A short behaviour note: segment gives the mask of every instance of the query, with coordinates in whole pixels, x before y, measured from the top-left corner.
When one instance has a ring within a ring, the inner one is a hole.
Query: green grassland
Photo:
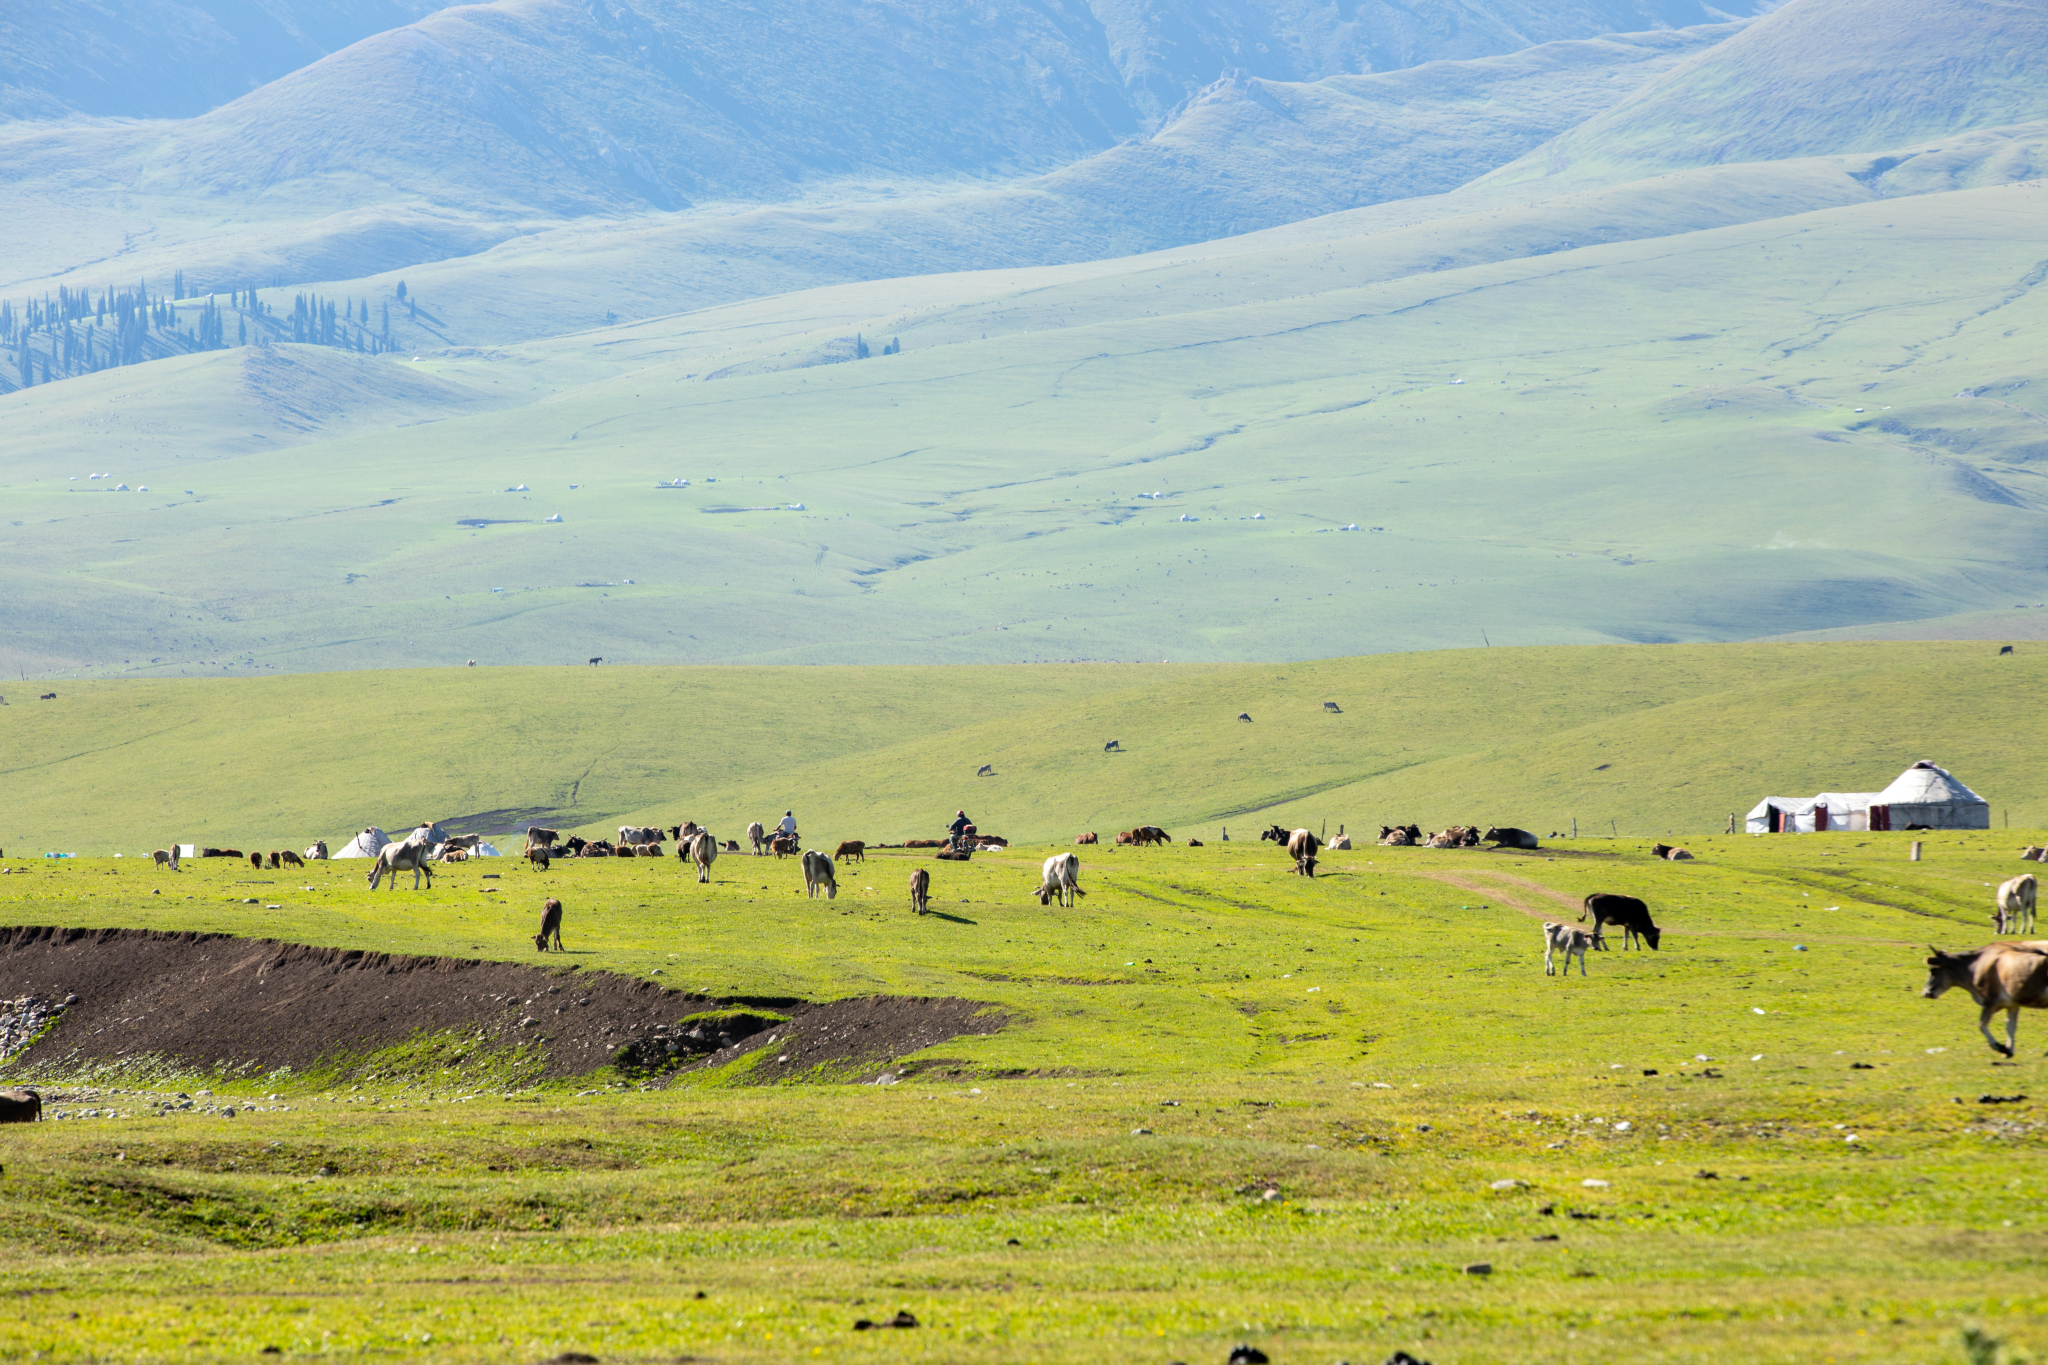
[[[222,930],[373,949],[516,959],[544,894],[568,903],[566,969],[623,971],[724,995],[965,995],[1003,1011],[1006,1027],[932,1048],[879,1087],[780,1077],[762,1055],[646,1093],[606,1073],[536,1090],[448,1067],[419,1047],[304,1076],[178,1076],[149,1063],[41,1080],[65,1121],[0,1131],[0,1285],[15,1295],[0,1350],[55,1359],[200,1360],[256,1355],[502,1362],[580,1350],[605,1359],[1217,1360],[1248,1339],[1282,1362],[1380,1359],[1398,1347],[1448,1362],[1959,1360],[1965,1323],[2040,1352],[2045,1221],[2025,1191],[2043,1133],[2041,1100],[1985,1107],[1978,1095],[2036,1092],[2044,1036],[2030,1017],[2013,1065],[1985,1050],[1965,1002],[1917,1000],[1922,945],[1981,942],[1990,892],[2033,831],[1928,835],[1918,864],[1899,835],[1695,839],[1696,863],[1657,863],[1633,840],[1585,840],[1527,855],[1373,849],[1331,855],[1311,883],[1268,844],[1086,852],[1080,908],[1040,907],[1029,894],[1044,847],[938,866],[890,852],[845,870],[837,901],[805,900],[793,863],[721,858],[708,888],[665,861],[447,868],[430,892],[368,893],[347,864],[284,874],[249,906],[246,868],[9,860],[0,903],[6,921]],[[1535,919],[1596,888],[1644,895],[1667,929],[1662,952],[1593,954],[1590,977],[1544,977]],[[142,1092],[204,1088],[242,1113],[153,1115]],[[911,865],[935,866],[934,916],[912,916],[900,888]],[[853,1333],[901,1309],[925,1324],[913,1332]]]
[[[1375,834],[1382,823],[1501,823],[1534,829],[1650,835],[1715,833],[1765,795],[1879,789],[1921,757],[1949,767],[1993,803],[1995,824],[2048,825],[2048,793],[2025,721],[2048,705],[2048,655],[2025,643],[2009,658],[1975,642],[1486,648],[1275,664],[846,668],[456,668],[223,679],[134,679],[61,682],[53,702],[11,692],[0,712],[1,849],[134,856],[177,842],[263,850],[342,842],[369,823],[394,831],[429,818],[492,832],[538,824],[597,837],[621,825],[701,822],[726,839],[791,807],[812,840],[890,842],[939,834],[953,809],[966,807],[984,830],[1035,843],[1158,823],[1180,838],[1249,837],[1272,821]]]
[[[2038,562],[2041,181],[1837,207],[1706,230],[1586,246],[1567,217],[1487,223],[1480,212],[1442,229],[1444,270],[1412,273],[1432,230],[1274,239],[1271,249],[841,286],[484,353],[301,366],[321,396],[406,373],[405,426],[275,431],[238,420],[258,408],[290,414],[290,388],[248,399],[245,360],[195,357],[171,417],[100,393],[133,377],[99,376],[8,396],[0,460],[11,521],[0,547],[0,651],[29,672],[228,674],[398,664],[613,661],[839,663],[1288,658],[1478,644],[1728,639],[1998,609],[2048,596]],[[835,364],[855,336],[902,339],[903,354]],[[1708,201],[1731,187],[1709,176],[1665,189]],[[98,471],[151,493],[86,493]]]

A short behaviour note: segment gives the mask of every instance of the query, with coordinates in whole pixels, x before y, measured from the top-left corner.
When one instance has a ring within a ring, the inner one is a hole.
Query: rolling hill
[[[1539,831],[1708,834],[1767,794],[1879,787],[1923,756],[1952,768],[2019,828],[2048,824],[2048,790],[2030,746],[2012,742],[2012,718],[2036,711],[2048,693],[2048,654],[2026,646],[2009,658],[1982,644],[1802,644],[1462,650],[1257,665],[1078,665],[988,668],[468,668],[229,679],[99,681],[58,685],[54,702],[9,694],[0,722],[11,792],[0,848],[138,854],[174,840],[244,847],[339,843],[370,822],[394,830],[428,818],[498,834],[538,823],[597,836],[625,823],[705,822],[724,838],[792,806],[812,844],[932,836],[961,805],[987,830],[1034,843],[1158,822],[1179,837],[1249,839],[1273,821],[1375,832],[1381,823],[1514,823]]]

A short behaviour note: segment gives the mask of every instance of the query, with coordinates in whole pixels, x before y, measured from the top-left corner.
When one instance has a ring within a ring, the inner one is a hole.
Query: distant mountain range
[[[2004,611],[2048,594],[2038,553],[2048,415],[2033,328],[2048,257],[2028,227],[2048,162],[2048,0],[1805,0],[1732,12],[1675,4],[1057,3],[495,4],[402,10],[391,3],[137,8],[129,25],[65,4],[0,20],[0,189],[13,247],[0,262],[0,483],[27,512],[0,553],[0,657],[38,668],[321,667],[431,661],[450,639],[473,653],[666,658],[1280,657],[1457,642],[1745,637]],[[1218,540],[1199,558],[1149,545],[1168,506]],[[663,599],[630,616],[578,609],[577,583]],[[805,510],[697,518],[707,473],[735,505]],[[1427,602],[1360,591],[1358,573],[1408,575]],[[217,55],[122,76],[149,49]],[[78,499],[103,471],[130,485],[128,502]],[[350,604],[380,583],[375,627]]]

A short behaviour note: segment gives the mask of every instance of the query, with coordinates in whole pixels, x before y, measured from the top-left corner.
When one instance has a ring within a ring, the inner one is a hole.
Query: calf
[[[2032,933],[2035,925],[2037,883],[2034,874],[2022,874],[2003,883],[1997,888],[1993,918],[1995,933]]]
[[[849,860],[864,862],[864,854],[865,846],[864,841],[857,840],[841,841],[833,856],[835,861]]]
[[[548,898],[544,904],[544,910],[539,932],[533,937],[537,950],[547,952],[551,945],[555,951],[565,951],[561,937],[561,926],[563,915],[563,907],[560,899]],[[540,847],[545,856],[545,845]]]
[[[1036,892],[1042,905],[1050,904],[1056,897],[1064,908],[1072,908],[1076,902],[1075,898],[1087,894],[1078,884],[1079,857],[1070,851],[1048,857],[1043,864],[1041,884]]]
[[[1292,832],[1287,843],[1287,850],[1295,860],[1294,872],[1313,878],[1317,859],[1316,854],[1321,842],[1312,830],[1301,828]]]
[[[920,915],[927,914],[930,886],[930,875],[928,870],[923,868],[912,869],[909,880],[910,898],[914,912]]]
[[[794,835],[777,834],[770,839],[770,849],[778,859],[801,852],[798,839]]]
[[[1624,929],[1624,948],[1630,947],[1632,939],[1641,938],[1653,950],[1658,949],[1661,931],[1651,920],[1647,905],[1638,898],[1606,893],[1592,893],[1585,898],[1579,922],[1585,922],[1589,913],[1593,918],[1592,932],[1596,947],[1605,947],[1600,931],[1605,924],[1621,924]]]
[[[823,889],[828,900],[836,898],[836,884],[833,861],[819,849],[803,852],[801,862],[808,898],[815,899],[819,890]]]
[[[1545,944],[1544,959],[1546,975],[1556,975],[1553,952],[1561,952],[1563,957],[1563,975],[1568,976],[1572,956],[1577,955],[1583,978],[1587,973],[1585,957],[1586,949],[1596,942],[1596,933],[1583,928],[1546,921],[1543,926]]]
[[[1204,847],[1203,841],[1196,838],[1191,838],[1187,842],[1187,846],[1192,847]]]

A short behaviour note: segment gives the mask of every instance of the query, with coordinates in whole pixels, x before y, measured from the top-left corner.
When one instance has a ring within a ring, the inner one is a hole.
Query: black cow
[[[1540,847],[1537,837],[1528,831],[1512,827],[1490,827],[1481,838],[1492,843],[1495,850],[1510,848],[1526,850],[1535,850]]]
[[[1659,948],[1661,930],[1652,922],[1647,905],[1641,899],[1608,893],[1592,893],[1585,898],[1579,921],[1584,922],[1590,913],[1594,922],[1595,946],[1605,948],[1599,931],[1605,924],[1621,924],[1624,928],[1624,947],[1629,947],[1633,938],[1640,937],[1654,950]]]
[[[1271,841],[1284,846],[1287,842],[1291,832],[1276,824],[1269,827],[1259,836],[1262,841]]]

